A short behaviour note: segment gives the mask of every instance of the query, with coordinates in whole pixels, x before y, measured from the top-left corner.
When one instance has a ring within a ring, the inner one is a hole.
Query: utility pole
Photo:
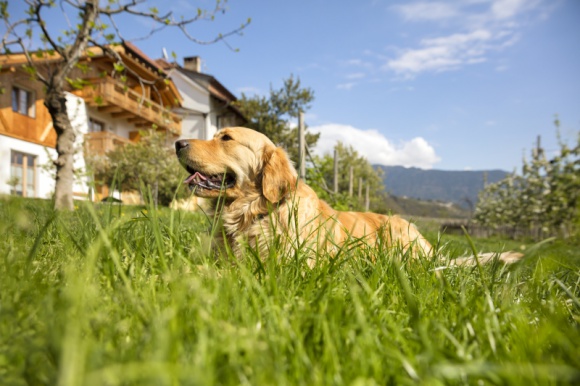
[[[352,197],[353,195],[353,184],[354,174],[354,170],[353,166],[350,166],[349,171],[349,197]]]
[[[298,129],[299,135],[299,179],[305,180],[306,171],[305,162],[305,155],[306,151],[305,136],[304,113],[301,111],[299,114],[299,131]]]
[[[370,210],[370,197],[369,193],[370,189],[370,185],[367,181],[366,187],[365,204],[365,210],[368,211]]]
[[[334,153],[334,193],[337,194],[338,192],[338,151],[336,147],[335,146]]]

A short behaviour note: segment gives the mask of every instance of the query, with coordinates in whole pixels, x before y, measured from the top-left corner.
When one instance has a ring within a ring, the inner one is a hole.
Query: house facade
[[[212,75],[206,74],[201,71],[201,60],[199,56],[185,57],[183,66],[168,62],[163,59],[158,59],[157,63],[165,70],[181,94],[182,103],[172,110],[182,117],[182,129],[180,138],[201,139],[207,140],[212,138],[216,131],[224,127],[233,126],[242,126],[248,121],[234,104],[237,99],[234,94],[230,91]]]
[[[73,188],[74,199],[99,199],[108,194],[107,187],[100,187],[94,197],[90,175],[86,175],[85,154],[98,155],[133,141],[139,141],[139,130],[152,129],[166,133],[168,144],[181,137],[182,117],[171,110],[182,105],[181,94],[162,68],[129,42],[111,47],[117,57],[107,55],[99,49],[92,47],[70,78],[82,80],[80,87],[70,88],[67,94],[67,110],[77,137],[75,163],[75,171],[79,172]],[[42,83],[32,79],[25,69],[26,59],[22,54],[0,56],[0,86],[4,92],[0,94],[0,193],[42,198],[49,198],[54,190],[54,173],[51,163],[56,157],[56,135],[50,115],[44,104],[44,93]],[[52,62],[60,59],[53,56],[37,58],[39,71],[50,71]],[[115,64],[121,59],[124,68],[115,70]]]

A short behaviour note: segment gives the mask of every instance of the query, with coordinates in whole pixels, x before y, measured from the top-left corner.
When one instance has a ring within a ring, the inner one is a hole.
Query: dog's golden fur
[[[222,222],[226,241],[237,256],[247,244],[259,251],[262,257],[266,257],[274,239],[278,237],[277,247],[289,252],[296,248],[318,252],[332,252],[343,245],[347,240],[359,240],[362,245],[373,245],[379,242],[386,243],[387,248],[397,245],[404,250],[410,249],[414,255],[429,254],[432,248],[428,241],[421,235],[414,225],[398,216],[388,216],[374,213],[342,212],[334,210],[325,202],[306,184],[297,178],[297,173],[284,150],[273,143],[266,136],[251,129],[237,127],[221,129],[210,141],[196,140],[184,140],[176,142],[176,149],[180,162],[192,175],[186,181],[194,191],[195,195],[208,199],[213,210],[218,211]],[[208,186],[207,180],[211,180],[214,186]]]
[[[180,163],[192,174],[185,182],[190,185],[196,196],[205,198],[221,223],[223,232],[218,232],[218,239],[239,257],[247,246],[257,251],[262,259],[267,257],[272,248],[277,248],[282,256],[293,256],[293,251],[300,250],[309,257],[308,264],[312,267],[316,262],[316,258],[331,255],[351,240],[359,247],[379,245],[388,249],[397,247],[414,257],[431,255],[434,249],[413,225],[400,217],[369,213],[336,211],[325,202],[306,184],[297,178],[297,173],[285,151],[262,134],[247,128],[236,127],[219,130],[212,140],[182,140],[175,142],[176,150]],[[479,255],[479,263],[487,263],[497,258],[505,263],[517,262],[524,255],[514,252],[504,252],[499,254],[489,253]],[[446,263],[450,265],[474,265],[477,260],[472,256],[457,259]]]

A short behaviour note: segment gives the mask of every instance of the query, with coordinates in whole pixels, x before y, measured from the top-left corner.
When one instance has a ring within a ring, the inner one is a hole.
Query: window
[[[12,150],[11,155],[11,176],[9,184],[12,186],[12,194],[27,197],[36,197],[36,156],[30,155]]]
[[[235,117],[236,116],[226,114],[222,114],[224,115],[217,116],[217,123],[216,125],[218,129],[221,129],[227,127],[231,127],[236,126]]]
[[[89,118],[89,124],[88,122],[89,128],[89,132],[98,132],[105,131],[105,125],[104,123],[93,119],[94,118]]]
[[[12,107],[13,111],[25,115],[35,118],[35,105],[34,96],[32,92],[23,89],[18,87],[12,87]]]

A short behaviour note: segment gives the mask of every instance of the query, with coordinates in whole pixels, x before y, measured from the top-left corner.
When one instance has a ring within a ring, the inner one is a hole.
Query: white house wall
[[[89,191],[89,178],[86,173],[86,166],[83,152],[84,140],[84,136],[88,131],[88,121],[87,108],[83,99],[67,92],[66,99],[68,115],[72,126],[76,134],[74,162],[73,166],[76,173],[75,179],[73,185],[73,195],[77,198],[87,198]]]
[[[181,106],[185,109],[202,114],[208,114],[210,110],[209,102],[210,98],[210,93],[187,76],[176,70],[171,70],[170,76],[180,93],[183,99]]]
[[[181,107],[175,111],[178,114],[183,118],[182,125],[182,133],[179,139],[211,139],[216,131],[216,120],[215,113],[212,109],[211,100],[211,95],[209,91],[184,74],[179,71],[174,69],[169,74],[180,93],[183,99]]]
[[[180,138],[183,139],[205,139],[205,117],[202,115],[191,115],[186,112],[179,114],[183,117],[182,124],[182,130]]]
[[[212,114],[210,114],[210,124],[208,125],[207,132],[210,138],[220,129],[223,127],[220,124],[218,117],[224,110],[224,106],[223,102],[212,99],[210,103]]]
[[[37,169],[36,178],[36,198],[50,198],[54,191],[55,180],[53,174],[45,170],[44,165],[49,166],[56,157],[56,153],[55,149],[6,136],[0,135],[0,193],[6,194],[10,194],[11,188],[7,183],[11,173],[11,151],[16,151],[37,157],[36,158]]]
[[[57,156],[56,150],[52,148],[6,136],[0,135],[0,193],[9,194],[11,189],[7,182],[10,177],[11,169],[11,151],[18,151],[29,155],[36,156],[37,171],[36,178],[36,188],[35,198],[50,198],[54,192],[55,180],[53,162]],[[84,136],[88,131],[88,116],[110,124],[115,131],[122,132],[126,131],[128,136],[128,131],[117,122],[113,124],[107,116],[99,114],[96,110],[89,113],[83,99],[67,92],[66,99],[68,115],[72,126],[76,133],[74,164],[76,174],[73,186],[73,193],[76,199],[83,199],[88,197],[89,189],[89,179],[86,173],[86,166],[83,153]]]

